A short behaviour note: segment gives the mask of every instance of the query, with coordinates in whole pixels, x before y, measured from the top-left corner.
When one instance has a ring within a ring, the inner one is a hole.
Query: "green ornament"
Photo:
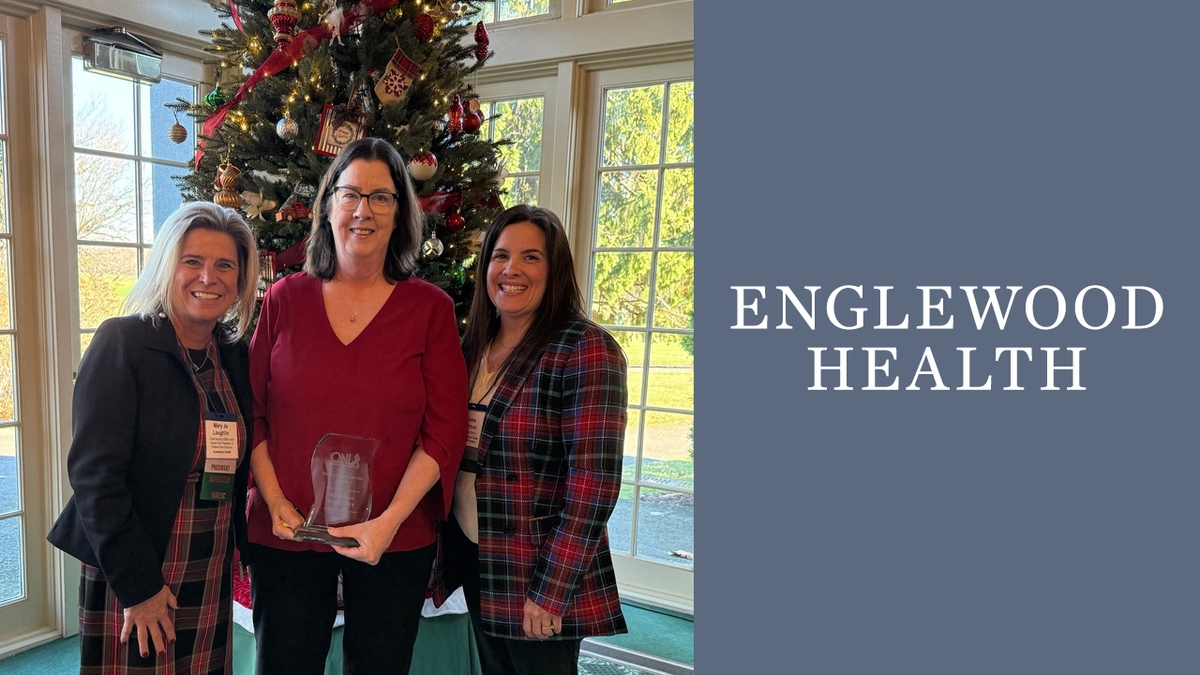
[[[219,86],[204,97],[204,101],[210,108],[214,109],[218,108],[226,103],[228,99]]]
[[[455,263],[451,265],[449,272],[449,277],[454,288],[460,288],[465,284],[466,278],[466,271],[462,264]]]

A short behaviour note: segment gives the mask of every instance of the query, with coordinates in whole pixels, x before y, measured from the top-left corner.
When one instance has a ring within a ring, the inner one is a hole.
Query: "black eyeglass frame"
[[[368,193],[363,193],[355,188],[348,186],[334,186],[330,192],[338,208],[347,211],[353,211],[357,209],[361,201],[366,198],[370,211],[377,213],[388,213],[395,209],[399,203],[400,193],[396,193],[382,190]],[[343,205],[343,200],[337,193],[341,190],[348,191],[357,197],[352,206]],[[377,195],[386,195],[392,198],[389,205],[378,205],[382,208],[375,208],[376,204],[371,200]]]

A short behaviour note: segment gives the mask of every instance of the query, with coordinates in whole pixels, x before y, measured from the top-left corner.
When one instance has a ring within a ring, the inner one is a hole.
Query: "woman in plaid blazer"
[[[471,379],[471,424],[467,452],[456,485],[453,514],[446,527],[435,585],[437,599],[461,584],[466,594],[484,673],[575,674],[582,638],[626,632],[609,551],[606,524],[618,499],[627,411],[626,362],[620,346],[606,331],[585,319],[566,235],[557,216],[545,209],[520,204],[501,213],[486,232],[479,257],[487,291],[475,293],[463,344]]]

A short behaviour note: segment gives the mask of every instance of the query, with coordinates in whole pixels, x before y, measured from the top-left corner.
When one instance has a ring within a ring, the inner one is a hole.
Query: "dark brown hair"
[[[529,223],[539,228],[545,236],[548,274],[545,291],[529,328],[501,366],[502,371],[512,364],[519,363],[544,349],[557,332],[573,319],[583,318],[583,301],[575,276],[573,260],[566,233],[559,218],[548,209],[527,205],[516,205],[499,214],[486,231],[478,258],[476,274],[476,286],[463,339],[463,347],[470,373],[472,386],[484,351],[499,330],[499,315],[487,289],[487,269],[500,234],[506,226],[521,223]]]
[[[377,138],[365,138],[350,143],[337,156],[320,181],[313,207],[313,223],[307,243],[307,257],[304,267],[305,272],[324,281],[332,280],[337,272],[336,250],[331,225],[327,216],[330,209],[333,190],[342,173],[355,160],[376,160],[387,164],[396,190],[399,194],[394,215],[394,228],[389,241],[383,272],[387,282],[394,283],[405,279],[416,271],[417,256],[424,232],[423,216],[403,159],[397,150],[387,141]]]

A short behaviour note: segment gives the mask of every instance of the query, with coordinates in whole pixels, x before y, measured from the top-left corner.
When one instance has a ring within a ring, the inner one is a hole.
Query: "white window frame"
[[[494,26],[517,26],[556,20],[562,19],[565,0],[549,0],[547,13],[532,16],[500,21],[494,21],[487,22],[484,24],[490,28]],[[493,11],[493,17],[497,12],[497,8],[498,0],[490,0]],[[478,19],[473,18],[473,22]]]
[[[24,597],[0,606],[0,657],[52,639],[56,635],[53,591],[55,575],[52,557],[43,539],[52,517],[42,509],[51,487],[46,467],[49,461],[42,449],[47,447],[50,406],[45,397],[49,369],[45,359],[47,351],[43,306],[43,252],[38,219],[48,189],[33,166],[39,161],[40,121],[28,105],[36,78],[38,62],[34,55],[37,25],[28,15],[0,15],[0,29],[4,42],[4,79],[7,131],[6,167],[10,253],[12,331],[4,331],[12,335],[16,354],[13,362],[15,422],[17,437],[19,462],[17,478],[21,484],[21,498],[17,512],[22,521]]]
[[[78,287],[78,246],[109,246],[137,250],[137,272],[140,276],[151,245],[143,241],[143,172],[145,164],[170,165],[174,163],[150,156],[146,151],[137,150],[133,153],[119,155],[79,148],[80,151],[102,157],[111,157],[134,162],[136,198],[135,202],[137,235],[135,242],[79,241],[76,223],[74,156],[76,151],[73,135],[73,123],[68,123],[69,178],[65,191],[70,195],[69,228],[69,250],[71,278],[70,299],[74,337],[72,356],[72,372],[76,370],[82,354],[81,339],[84,334],[94,333],[95,326],[85,329],[80,326]],[[205,92],[211,90],[212,73],[197,60],[165,52],[162,67],[163,79],[169,79],[196,86],[198,104]],[[66,60],[65,87],[68,119],[73,119],[72,78],[74,59],[81,55],[83,33],[69,29],[66,34],[72,47],[70,56]],[[180,116],[180,123],[189,128],[187,143],[194,144],[198,129],[190,117]],[[140,127],[140,111],[135,105],[134,114],[135,149],[141,140]]]
[[[611,70],[657,65],[694,71],[694,3],[690,0],[638,0],[609,7],[605,0],[562,1],[562,18],[552,21],[525,19],[488,25],[492,48],[497,53],[479,73],[476,89],[488,100],[514,98],[546,88],[545,113],[539,204],[560,215],[571,239],[580,286],[590,307],[591,279],[591,211],[594,207],[594,175],[589,176],[586,152],[597,152],[599,130],[588,125],[588,115],[599,115],[600,101],[592,91],[594,79]],[[694,612],[694,571],[614,553],[614,565],[622,598],[690,614]],[[657,81],[676,77],[654,76]],[[550,85],[532,84],[549,79]]]
[[[72,58],[82,52],[82,36],[86,31],[68,24],[97,25],[93,22],[64,19],[55,9],[43,7],[45,44],[45,81],[48,103],[44,112],[43,129],[62,129],[61,133],[48,135],[42,144],[47,183],[54,186],[42,224],[44,237],[42,254],[49,266],[46,274],[51,293],[44,303],[44,311],[53,326],[50,361],[54,415],[50,427],[55,441],[48,450],[47,478],[53,485],[49,501],[49,518],[55,518],[72,495],[66,470],[66,456],[71,440],[71,398],[74,377],[81,355],[80,345],[76,242],[72,81],[71,76]],[[78,584],[80,568],[77,560],[54,549],[56,636],[69,636],[78,633]],[[191,51],[185,43],[178,51],[168,51],[171,45],[164,45],[163,75],[174,79],[201,83],[200,96],[211,90],[212,74],[201,62],[203,52]],[[196,135],[189,132],[189,143]]]
[[[543,99],[543,111],[540,167],[538,173],[538,204],[559,213],[549,202],[555,197],[557,188],[552,178],[561,172],[549,170],[556,162],[555,151],[555,126],[554,128],[556,84],[554,77],[542,77],[523,80],[486,84],[479,87],[477,92],[481,101],[490,104],[500,102],[539,97]],[[505,206],[513,205],[509,199],[503,197]],[[514,173],[513,167],[506,167],[510,173]]]
[[[659,84],[670,81],[694,80],[694,62],[687,61],[588,71],[583,80],[582,111],[579,161],[577,165],[578,187],[573,220],[577,225],[572,233],[572,246],[577,277],[580,282],[586,306],[591,307],[593,285],[592,270],[595,235],[593,224],[596,216],[603,115],[605,90]],[[689,613],[694,611],[694,570],[614,552],[614,566],[623,596]],[[631,535],[636,538],[638,505],[635,500]],[[629,383],[630,392],[640,391],[647,375],[643,371],[643,383]],[[648,325],[646,330],[664,334],[679,332],[671,330],[655,331]],[[646,369],[650,366],[644,353],[641,357]],[[641,461],[641,442],[639,438],[638,457]],[[644,428],[644,418],[638,429]]]

